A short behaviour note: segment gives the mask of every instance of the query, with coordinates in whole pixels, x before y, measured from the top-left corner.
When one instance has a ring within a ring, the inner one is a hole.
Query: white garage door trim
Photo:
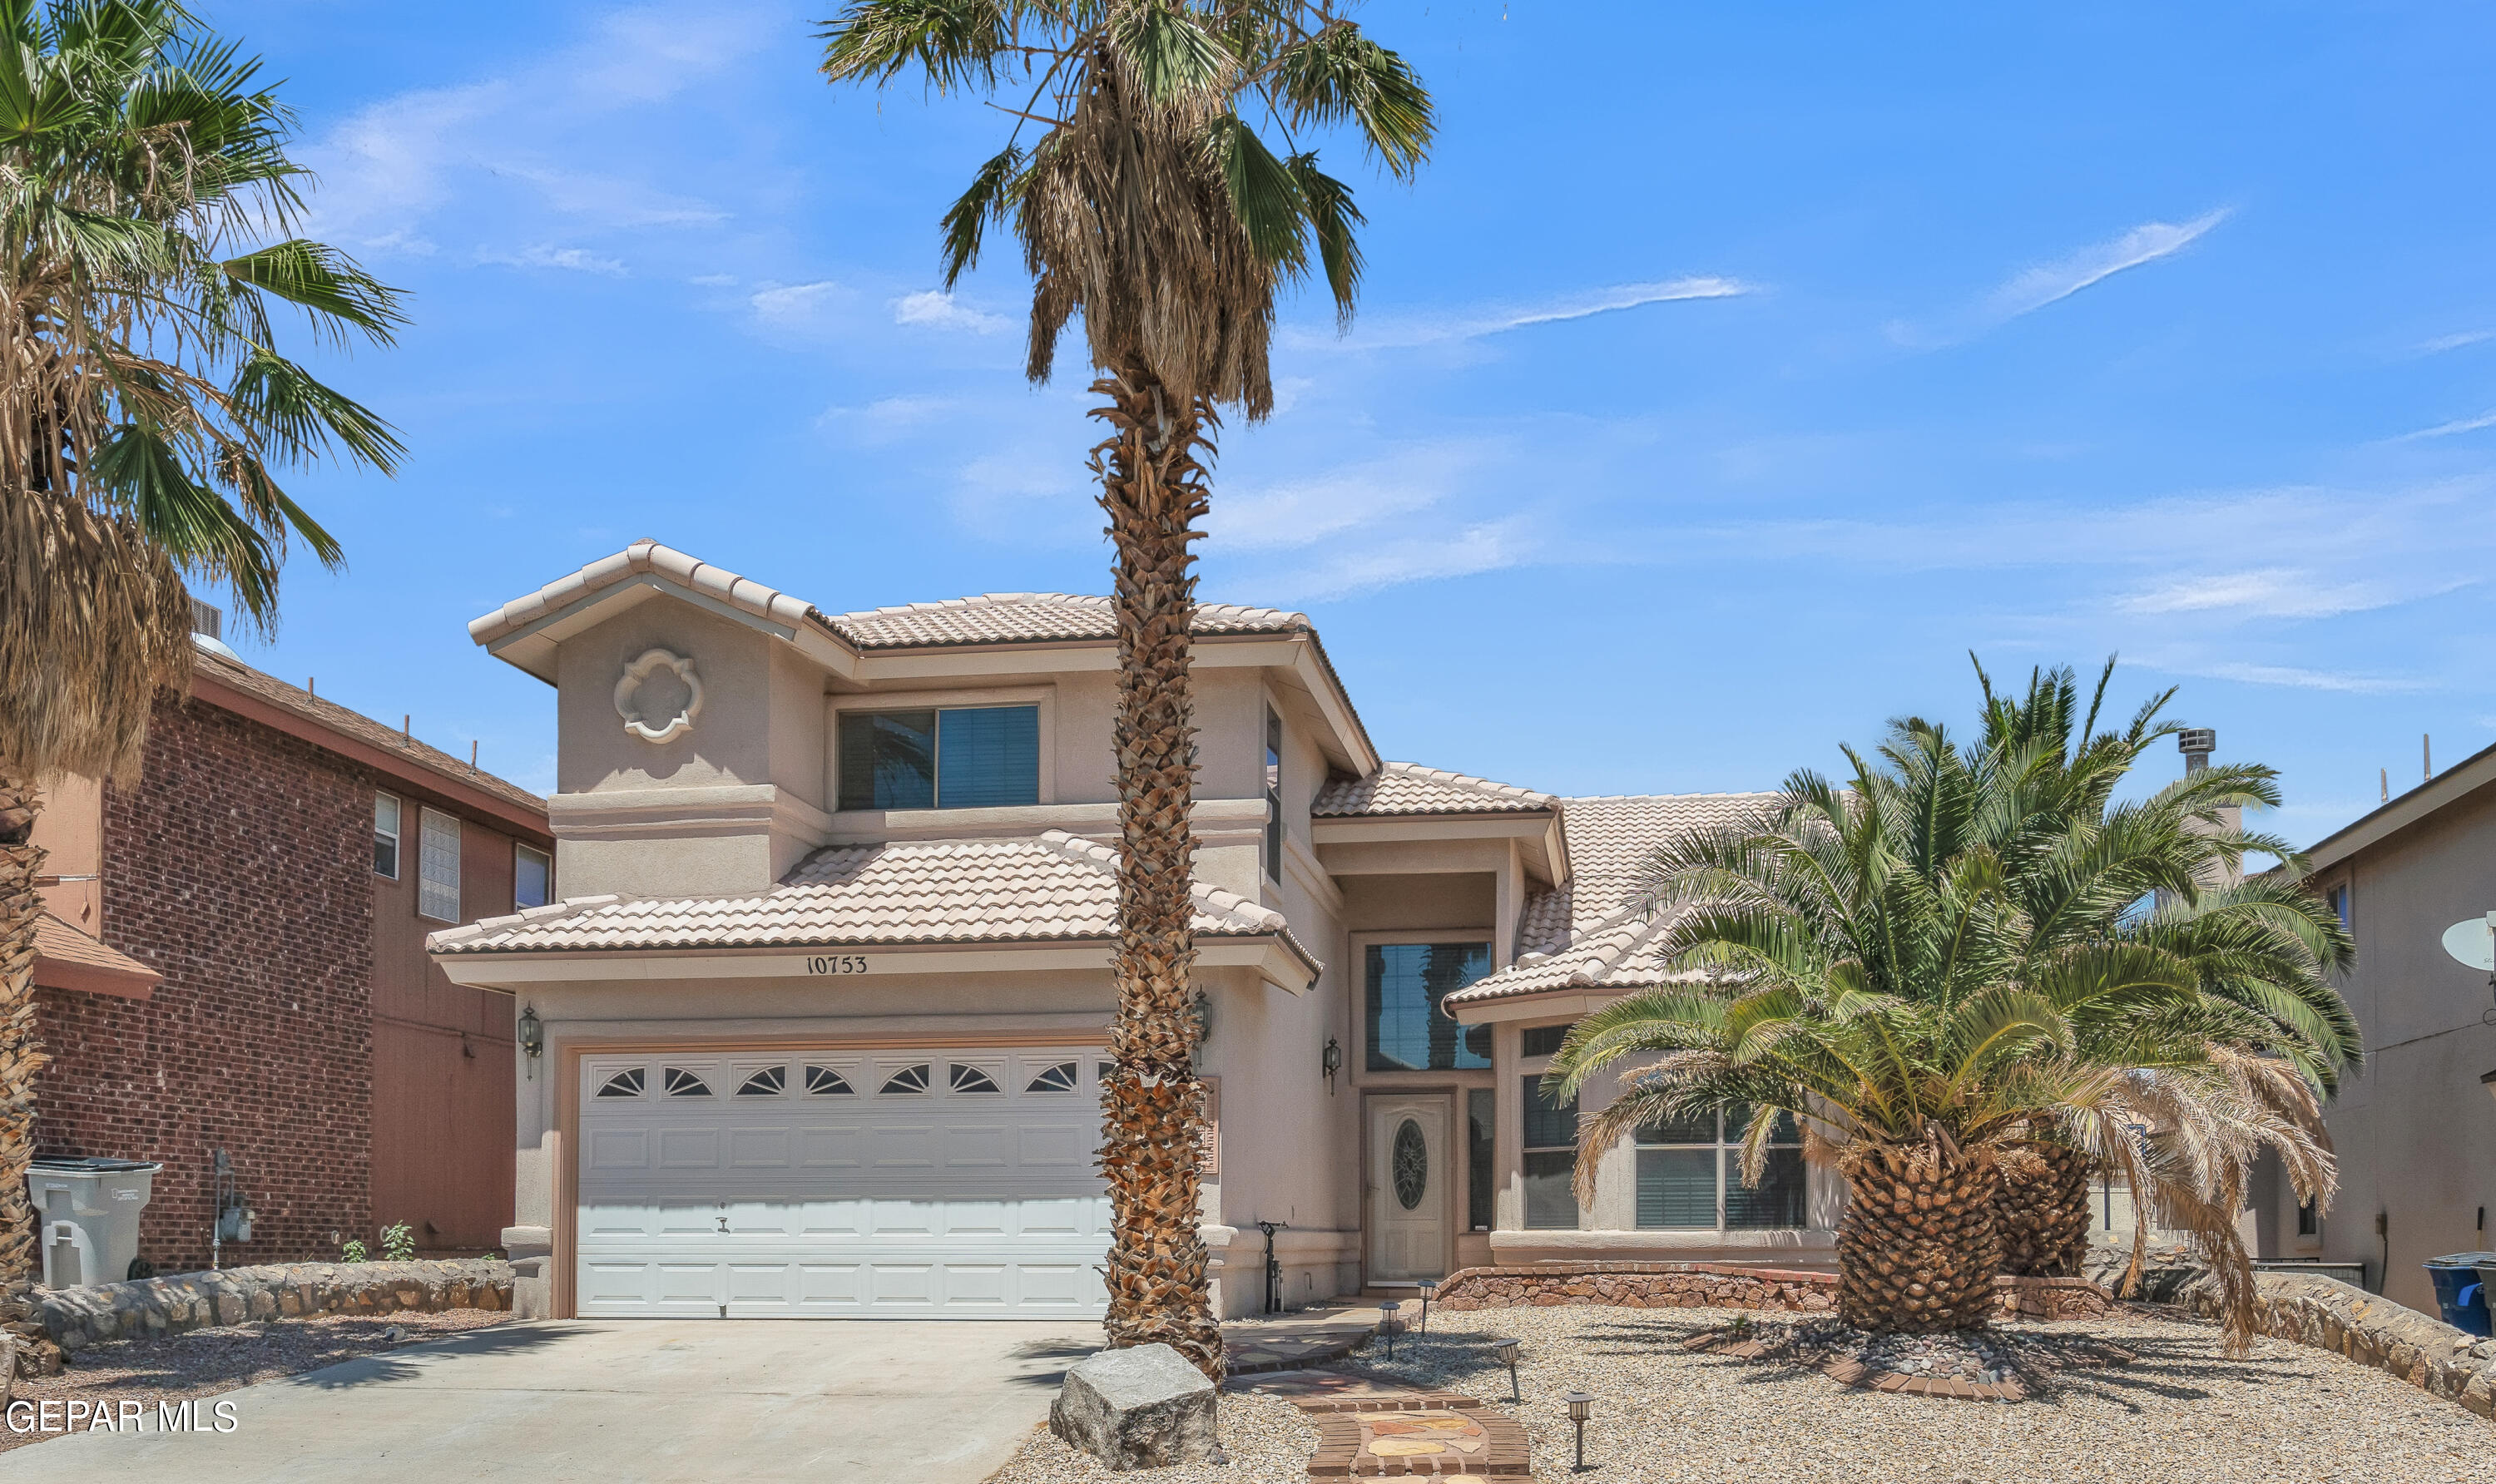
[[[1101,1123],[1095,1048],[999,1047],[918,1050],[588,1055],[580,1061],[576,1313],[583,1317],[1078,1318],[1101,1316],[1111,1216],[1096,1161]]]

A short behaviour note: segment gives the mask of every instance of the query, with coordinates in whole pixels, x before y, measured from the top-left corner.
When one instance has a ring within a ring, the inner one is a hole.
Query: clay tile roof
[[[162,979],[156,971],[99,941],[72,923],[47,911],[37,916],[35,936],[36,959],[34,981],[41,986],[142,995]]]
[[[1361,778],[1336,777],[1321,789],[1310,809],[1313,816],[1321,818],[1535,811],[1554,809],[1560,801],[1554,796],[1449,771],[1403,762],[1384,762],[1377,771]]]
[[[645,538],[473,621],[468,626],[473,641],[486,644],[587,595],[648,573],[663,575],[735,608],[782,625],[826,624],[822,614],[810,603]]]
[[[428,947],[442,953],[1040,942],[1103,940],[1116,934],[1115,850],[1058,830],[1032,838],[966,841],[897,842],[819,850],[793,868],[776,887],[755,895],[671,899],[602,896],[578,898],[432,934]],[[1284,915],[1231,892],[1197,882],[1193,930],[1200,937],[1279,937],[1315,969],[1317,961],[1293,939]]]
[[[1107,597],[1045,593],[1002,593],[877,608],[830,616],[827,623],[860,649],[1031,641],[1114,639],[1114,618]],[[1311,628],[1305,614],[1230,604],[1199,603],[1191,631],[1200,634],[1295,633]]]
[[[397,757],[419,768],[502,799],[543,819],[548,808],[544,798],[367,716],[319,696],[206,648],[195,648],[195,672],[324,727]]]
[[[1772,792],[1577,797],[1559,800],[1573,872],[1569,883],[1531,895],[1520,919],[1518,962],[1447,997],[1449,1004],[1465,1004],[1563,989],[1624,990],[1662,983],[1672,977],[1657,945],[1671,917],[1645,912],[1636,899],[1645,859],[1657,846],[1685,831],[1740,823],[1776,799]]]

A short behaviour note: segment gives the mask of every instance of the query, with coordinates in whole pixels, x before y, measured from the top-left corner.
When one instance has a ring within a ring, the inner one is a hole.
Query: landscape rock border
[[[1458,1271],[1440,1283],[1434,1305],[1453,1313],[1501,1308],[1603,1305],[1639,1309],[1693,1308],[1820,1314],[1835,1310],[1838,1279],[1834,1273],[1709,1262],[1670,1262],[1480,1267]],[[1998,1317],[2049,1321],[2104,1317],[2112,1304],[2106,1290],[2087,1278],[1995,1278],[1995,1307]]]
[[[2258,1331],[2267,1336],[2340,1354],[2346,1359],[2377,1369],[2485,1418],[2496,1418],[2496,1341],[2471,1335],[2411,1309],[2338,1281],[2313,1274],[2257,1271]],[[2222,1308],[2217,1281],[2178,1248],[2160,1245],[2145,1254],[2140,1299],[2172,1304],[2204,1318],[2218,1318]],[[2091,1249],[2087,1270],[2110,1287],[2119,1283],[2133,1256],[2130,1247],[2102,1246]]]
[[[509,1262],[483,1258],[428,1261],[263,1265],[65,1289],[37,1289],[31,1296],[36,1317],[61,1350],[72,1353],[104,1341],[159,1336],[210,1326],[334,1314],[365,1314],[466,1309],[510,1310],[514,1273]]]

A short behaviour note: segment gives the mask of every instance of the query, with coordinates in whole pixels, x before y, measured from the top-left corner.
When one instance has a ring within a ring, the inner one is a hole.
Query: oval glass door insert
[[[1426,1193],[1428,1182],[1428,1156],[1424,1134],[1416,1121],[1407,1118],[1397,1128],[1391,1144],[1391,1173],[1395,1194],[1402,1208],[1409,1211],[1418,1208]]]

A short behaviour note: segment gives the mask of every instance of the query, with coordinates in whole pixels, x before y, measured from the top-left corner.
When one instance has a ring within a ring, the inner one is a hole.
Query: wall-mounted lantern
[[[518,1046],[525,1056],[529,1078],[534,1078],[534,1067],[544,1048],[543,1027],[540,1019],[532,1006],[524,1005],[516,1024],[516,1037]]]
[[[1343,1056],[1338,1040],[1329,1035],[1322,1051],[1322,1072],[1328,1086],[1329,1096],[1335,1092],[1334,1080],[1343,1064]]]

